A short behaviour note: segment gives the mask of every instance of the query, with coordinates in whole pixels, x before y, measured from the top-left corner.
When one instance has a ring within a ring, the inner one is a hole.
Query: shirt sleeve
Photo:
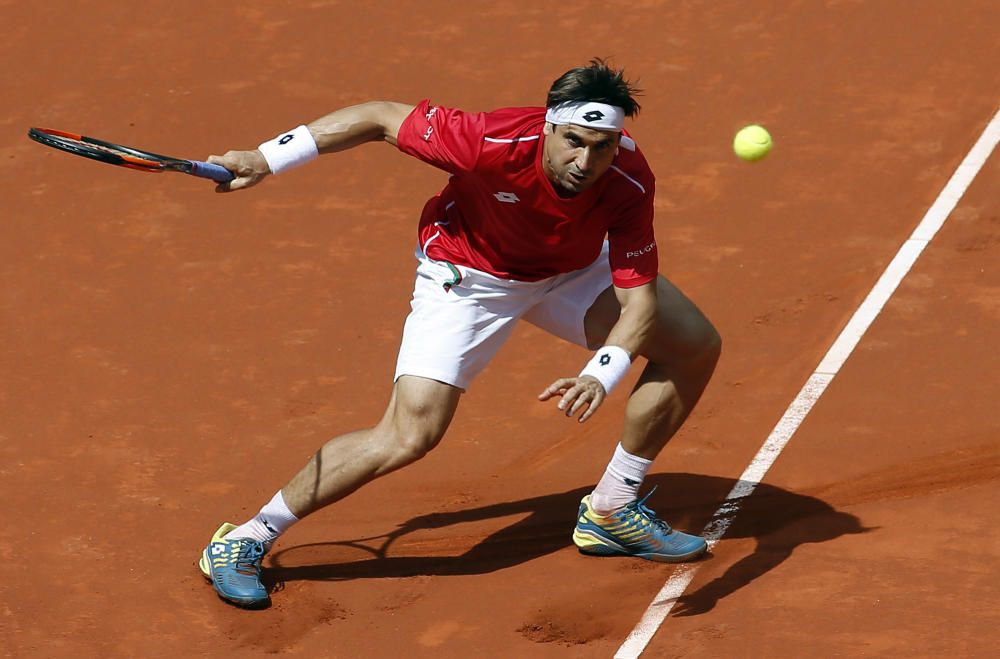
[[[481,152],[485,130],[485,121],[482,113],[468,113],[461,110],[431,105],[428,99],[419,103],[401,125],[397,137],[397,147],[404,152],[434,166],[454,174],[469,172],[474,168]]]
[[[620,288],[634,288],[654,280],[658,273],[658,254],[653,227],[653,185],[649,184],[643,194],[631,204],[623,208],[617,219],[609,228],[608,235],[610,251],[609,256],[613,284]]]

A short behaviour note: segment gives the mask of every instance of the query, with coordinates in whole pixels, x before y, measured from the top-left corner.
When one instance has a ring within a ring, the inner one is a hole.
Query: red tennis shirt
[[[586,267],[599,256],[606,235],[609,241],[613,284],[623,288],[639,286],[655,279],[659,267],[653,228],[654,176],[634,141],[624,138],[610,169],[590,188],[571,198],[560,198],[542,169],[544,108],[509,108],[483,113],[473,113],[432,105],[424,99],[400,126],[397,143],[400,150],[452,174],[445,188],[425,204],[419,226],[419,242],[428,257],[471,267],[505,279],[535,281]]]

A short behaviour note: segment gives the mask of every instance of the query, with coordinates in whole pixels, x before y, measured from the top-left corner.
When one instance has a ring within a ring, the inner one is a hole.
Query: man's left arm
[[[598,409],[609,393],[602,382],[617,381],[653,335],[657,307],[656,284],[655,280],[633,288],[613,288],[622,309],[603,346],[581,374],[576,377],[558,379],[538,396],[539,400],[545,401],[557,396],[562,396],[558,406],[569,418],[582,411],[578,422],[584,422]],[[601,371],[607,371],[606,377]]]

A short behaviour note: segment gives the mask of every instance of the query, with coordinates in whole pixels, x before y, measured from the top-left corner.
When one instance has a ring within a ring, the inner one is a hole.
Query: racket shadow
[[[292,546],[272,553],[264,572],[264,581],[271,589],[281,589],[286,582],[302,580],[332,581],[410,577],[426,575],[444,576],[484,574],[511,567],[572,546],[571,536],[580,499],[592,489],[588,486],[558,493],[449,512],[416,516],[381,536]],[[674,615],[694,615],[711,609],[723,597],[742,588],[785,561],[800,544],[831,541],[841,536],[870,531],[854,516],[837,510],[821,499],[762,483],[746,502],[725,538],[756,538],[756,549],[714,581],[681,599]],[[659,487],[649,504],[675,527],[694,533],[703,528],[734,485],[735,479],[685,473],[650,475],[645,484]],[[492,533],[472,537],[457,535],[456,525],[508,517],[519,516],[518,520]]]
[[[487,573],[522,563],[569,546],[579,500],[592,489],[588,487],[565,492],[444,513],[433,513],[412,518],[382,536],[367,538],[296,545],[272,553],[264,574],[265,584],[272,580],[275,584],[298,580],[319,580],[332,581],[365,578],[393,578],[426,575],[466,575]],[[473,538],[448,532],[450,526],[520,515],[519,520],[492,534]],[[456,555],[455,547],[470,546]],[[410,540],[417,534],[420,540]]]

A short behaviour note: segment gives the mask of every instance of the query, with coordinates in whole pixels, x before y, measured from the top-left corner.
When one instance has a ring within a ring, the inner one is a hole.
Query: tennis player
[[[422,101],[415,106],[391,102],[373,102],[341,109],[251,149],[208,158],[234,172],[236,179],[217,188],[222,192],[245,189],[325,154],[380,140],[451,175],[446,187],[423,206],[416,245],[416,277],[410,313],[405,322],[390,401],[378,424],[331,439],[250,519],[239,525],[223,523],[204,550],[199,565],[223,600],[248,608],[268,606],[270,598],[260,579],[264,553],[293,524],[377,478],[419,460],[442,440],[462,395],[523,319],[555,336],[596,351],[577,376],[557,378],[537,396],[540,401],[556,400],[559,412],[583,422],[593,415],[640,355],[648,360],[627,404],[620,441],[595,489],[581,501],[572,540],[583,554],[629,556],[672,563],[694,559],[707,551],[704,539],[674,530],[648,507],[639,489],[654,459],[690,413],[708,383],[720,353],[721,337],[696,306],[660,274],[653,227],[654,177],[640,149],[624,128],[625,119],[639,113],[638,89],[604,61],[596,59],[557,78],[548,92],[546,107],[509,108],[477,114]]]

